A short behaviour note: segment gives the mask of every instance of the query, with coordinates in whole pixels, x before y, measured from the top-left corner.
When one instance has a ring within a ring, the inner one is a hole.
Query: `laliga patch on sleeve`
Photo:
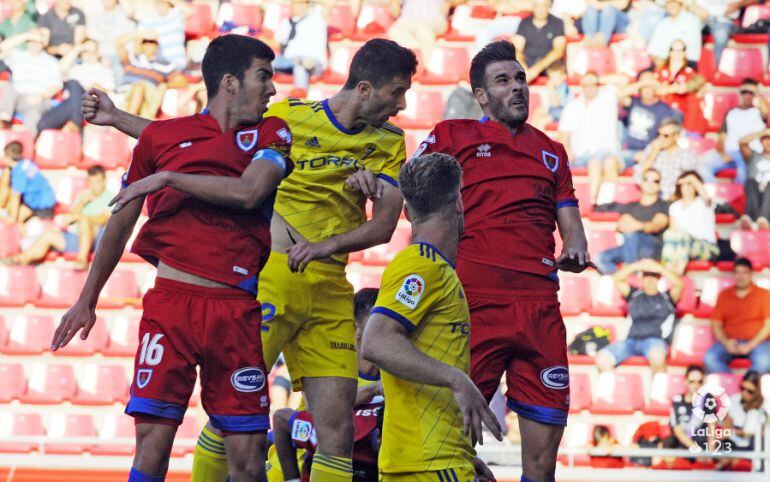
[[[410,309],[416,308],[422,295],[426,288],[425,283],[422,277],[416,274],[411,274],[405,278],[404,282],[399,290],[396,294],[395,299]]]

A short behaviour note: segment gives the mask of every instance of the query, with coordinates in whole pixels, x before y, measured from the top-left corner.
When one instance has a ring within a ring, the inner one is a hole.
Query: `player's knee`
[[[265,474],[265,465],[263,460],[256,460],[252,458],[251,460],[244,460],[242,464],[238,465],[234,464],[228,457],[229,477],[230,482],[251,482],[264,480]]]
[[[160,475],[165,474],[167,467],[176,427],[168,425],[154,424],[138,424],[136,431],[136,451],[134,459],[134,467],[138,469],[141,473]]]
[[[239,443],[235,444],[231,443],[227,444],[228,471],[232,482],[263,480],[265,473],[266,447],[264,441],[260,438],[255,446],[253,443]]]
[[[329,416],[329,412],[326,413],[327,417],[318,417],[314,415],[314,424],[318,440],[319,451],[329,455],[349,457],[352,449],[354,434],[353,415],[352,410],[338,410],[333,416]]]

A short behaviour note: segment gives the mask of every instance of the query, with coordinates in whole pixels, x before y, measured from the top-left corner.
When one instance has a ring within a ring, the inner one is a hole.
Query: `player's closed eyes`
[[[645,178],[643,179],[645,182],[649,182],[653,183],[658,184],[660,183],[660,180],[656,178]]]

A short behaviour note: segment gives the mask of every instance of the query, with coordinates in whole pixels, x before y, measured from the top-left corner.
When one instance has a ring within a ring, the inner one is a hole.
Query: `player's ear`
[[[363,80],[359,82],[356,87],[356,89],[361,97],[366,100],[371,96],[374,89],[373,85],[368,81]]]
[[[412,219],[411,218],[410,212],[407,204],[405,202],[404,207],[404,213],[407,220],[411,222]]]
[[[479,87],[474,90],[474,96],[479,104],[483,106],[487,104],[488,102],[487,93],[486,95],[486,90],[480,87]]]
[[[233,75],[229,73],[225,73],[222,78],[220,88],[224,88],[228,92],[231,94],[235,93],[238,87],[239,83],[238,79]]]

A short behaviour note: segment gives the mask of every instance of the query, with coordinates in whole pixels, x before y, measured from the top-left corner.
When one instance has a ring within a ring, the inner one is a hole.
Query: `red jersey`
[[[275,193],[269,197],[254,212],[221,207],[201,201],[186,193],[167,187],[149,196],[147,200],[149,216],[130,250],[156,265],[159,260],[176,269],[218,282],[256,292],[256,278],[270,254],[270,225]],[[191,174],[239,177],[252,160],[260,158],[285,166],[285,175],[289,174],[293,166],[289,158],[291,133],[284,121],[277,118],[266,118],[256,125],[223,132],[217,120],[204,112],[192,116],[153,122],[144,129],[134,150],[132,162],[124,178],[125,186],[157,172],[168,171]]]
[[[683,126],[686,130],[700,132],[705,131],[708,126],[703,113],[698,96],[694,92],[683,94],[668,94],[662,98],[663,102],[683,113]],[[696,70],[689,66],[688,65],[676,72],[671,70],[667,67],[662,68],[657,71],[658,80],[664,83],[679,84],[685,84],[699,74]]]
[[[480,121],[472,120],[450,120],[439,123],[420,146],[415,155],[432,152],[441,152],[454,156],[463,168],[462,200],[464,205],[465,229],[460,242],[457,255],[458,259],[516,271],[548,276],[556,271],[554,252],[555,248],[554,234],[557,208],[577,205],[566,153],[562,145],[527,123],[513,135],[502,124],[485,118]]]

